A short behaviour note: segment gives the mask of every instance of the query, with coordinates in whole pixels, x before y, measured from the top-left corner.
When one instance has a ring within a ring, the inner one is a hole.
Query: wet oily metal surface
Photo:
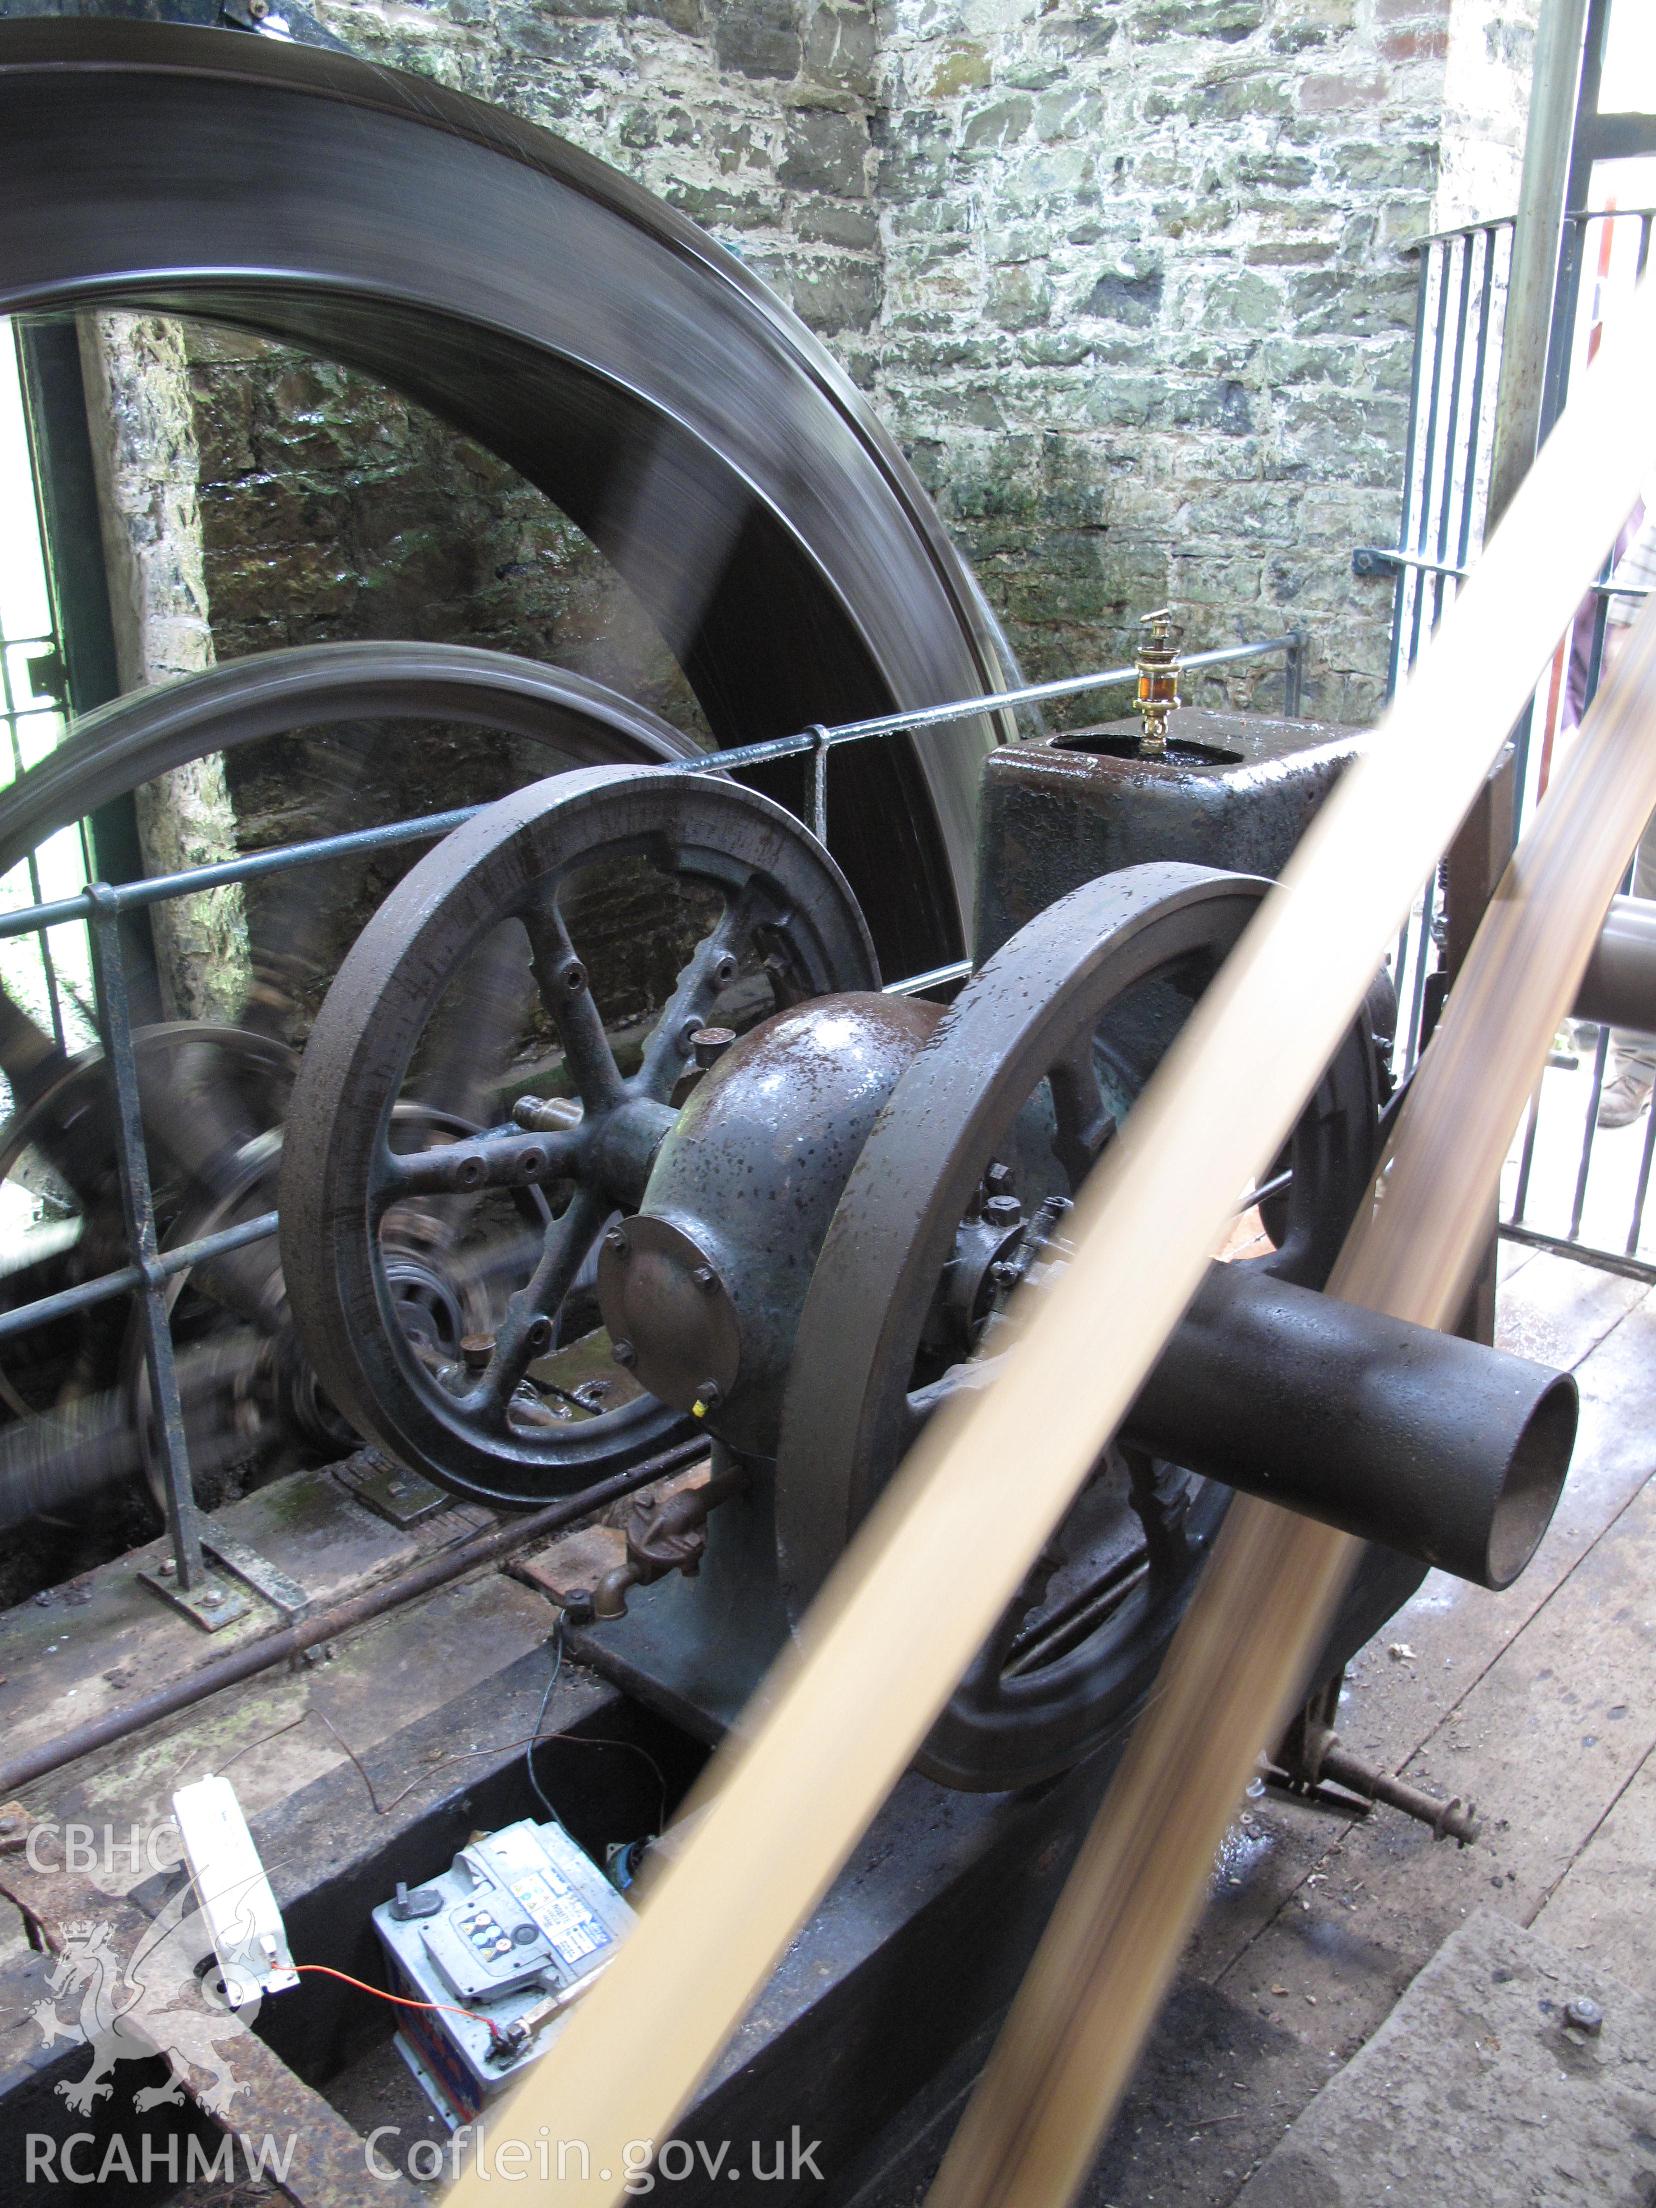
[[[600,1261],[599,1291],[607,1328],[634,1346],[640,1381],[676,1408],[689,1410],[712,1378],[720,1398],[706,1403],[708,1427],[736,1447],[773,1453],[781,1394],[806,1293],[829,1219],[875,1119],[894,1084],[938,1023],[940,1008],[917,1001],[861,993],[831,996],[776,1015],[731,1047],[695,1089],[658,1153],[637,1219],[625,1224],[621,1245],[607,1244]]]
[[[984,762],[980,827],[980,897],[975,956],[980,963],[1035,914],[1084,882],[1124,866],[1172,859],[1275,878],[1330,789],[1361,748],[1362,732],[1329,724],[1185,707],[1169,723],[1169,757],[1154,761],[1136,756],[1137,721],[1123,721],[1037,743],[1003,747]]]

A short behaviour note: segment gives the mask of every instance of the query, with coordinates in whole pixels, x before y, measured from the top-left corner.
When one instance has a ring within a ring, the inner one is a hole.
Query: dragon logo
[[[232,2056],[217,2044],[223,2039],[232,2049],[258,2011],[262,1994],[256,1987],[247,2001],[232,2006],[215,1968],[202,1972],[201,1964],[214,1961],[212,1941],[189,1879],[146,1927],[131,1954],[123,1958],[115,1949],[109,1925],[83,1921],[63,1925],[63,1948],[47,1981],[54,1999],[37,2003],[31,2011],[48,2048],[62,2039],[84,2042],[92,2051],[92,2067],[78,2080],[60,2080],[55,2088],[78,2114],[89,2115],[95,2102],[114,2092],[108,2076],[121,2061],[165,2058],[171,2074],[166,2082],[134,2092],[135,2110],[183,2101],[185,2087],[208,2114],[222,2117],[246,2082],[235,2079]],[[78,2016],[68,2020],[59,2013],[58,2001],[78,1995]],[[206,2077],[206,2085],[191,2084],[191,2073]]]

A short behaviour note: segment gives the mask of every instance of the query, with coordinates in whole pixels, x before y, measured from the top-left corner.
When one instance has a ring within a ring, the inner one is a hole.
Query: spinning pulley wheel
[[[585,1261],[617,1215],[637,1209],[698,1035],[737,997],[769,1008],[878,982],[873,953],[855,900],[828,854],[770,800],[706,776],[596,768],[538,785],[488,810],[429,854],[382,907],[349,956],[316,1022],[292,1103],[281,1199],[283,1267],[323,1384],[351,1418],[404,1461],[471,1497],[520,1506],[575,1489],[663,1442],[688,1409],[626,1384],[625,1361],[582,1405],[546,1365],[563,1348]],[[508,926],[519,931],[554,1043],[560,1097],[520,1099],[516,1119],[471,1142],[395,1147],[393,1113],[420,1040],[484,936]],[[556,1208],[473,1370],[433,1356],[397,1323],[381,1226],[390,1208],[416,1194],[432,1204],[544,1188]],[[696,894],[706,921],[665,1007],[623,1074],[592,976],[570,933],[569,893],[597,869],[642,862],[668,891]],[[576,1414],[546,1422],[547,1402]]]

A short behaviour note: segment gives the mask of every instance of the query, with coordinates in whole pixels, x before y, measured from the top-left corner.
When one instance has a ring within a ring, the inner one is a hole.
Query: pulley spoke
[[[556,1315],[572,1289],[583,1261],[613,1207],[595,1190],[578,1185],[565,1210],[547,1227],[537,1267],[527,1284],[509,1299],[492,1355],[476,1388],[464,1400],[465,1407],[497,1422],[504,1418],[510,1397],[531,1362],[554,1345]]]
[[[559,1034],[571,1078],[589,1114],[595,1114],[617,1102],[624,1086],[602,1019],[592,995],[585,967],[577,957],[556,901],[549,899],[537,909],[521,914],[530,944],[536,983],[544,1006]]]
[[[759,885],[750,878],[733,897],[710,932],[698,944],[678,977],[673,995],[644,1045],[636,1085],[644,1094],[659,1100],[664,1098],[689,1054],[688,1035],[705,1023],[718,993],[736,977],[738,953],[775,902],[764,897]]]
[[[516,1188],[568,1177],[583,1147],[578,1129],[529,1134],[512,1128],[487,1131],[476,1136],[410,1152],[383,1151],[373,1195],[379,1213],[399,1201],[426,1195],[470,1194],[494,1188]]]

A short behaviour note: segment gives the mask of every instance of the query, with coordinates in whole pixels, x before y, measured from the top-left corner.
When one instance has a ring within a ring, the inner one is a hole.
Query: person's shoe
[[[1602,1089],[1596,1124],[1602,1128],[1620,1128],[1634,1123],[1650,1105],[1653,1076],[1651,1071],[1628,1067],[1617,1074]]]

